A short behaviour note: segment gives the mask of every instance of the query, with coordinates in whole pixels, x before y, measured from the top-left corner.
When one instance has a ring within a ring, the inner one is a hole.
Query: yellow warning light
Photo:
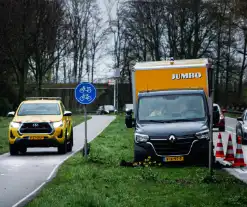
[[[170,64],[173,65],[174,63],[174,58],[172,56],[170,59]]]

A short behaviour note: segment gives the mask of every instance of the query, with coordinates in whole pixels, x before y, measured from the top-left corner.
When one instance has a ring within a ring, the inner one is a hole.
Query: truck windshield
[[[23,103],[20,107],[20,108],[18,112],[18,116],[36,115],[60,115],[61,113],[59,106],[57,103]]]
[[[204,120],[206,117],[204,101],[203,96],[199,95],[166,95],[162,96],[156,96],[144,97],[140,98],[139,102],[138,117],[139,121],[168,122],[189,121]]]

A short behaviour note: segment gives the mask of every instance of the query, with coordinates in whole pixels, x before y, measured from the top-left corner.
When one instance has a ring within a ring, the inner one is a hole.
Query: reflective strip
[[[233,150],[230,149],[226,151],[228,152],[226,153],[231,154],[229,153],[233,154],[234,153]]]

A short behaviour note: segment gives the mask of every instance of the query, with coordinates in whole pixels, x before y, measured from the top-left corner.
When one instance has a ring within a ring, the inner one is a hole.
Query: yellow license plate
[[[30,136],[30,140],[43,140],[44,138],[45,137],[37,136]]]
[[[172,157],[165,157],[164,160],[166,162],[181,161],[184,161],[184,157],[182,156],[176,156]]]

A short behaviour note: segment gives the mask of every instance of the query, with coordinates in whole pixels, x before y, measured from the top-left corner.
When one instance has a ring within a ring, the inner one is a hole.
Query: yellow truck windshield
[[[58,103],[23,103],[20,107],[20,108],[17,114],[19,115],[17,116],[37,115],[60,115],[61,113]]]
[[[187,121],[204,120],[206,117],[204,101],[203,96],[199,95],[162,95],[157,96],[149,96],[140,98],[139,102],[138,113],[138,117],[139,121],[170,121],[168,122],[177,121]]]

